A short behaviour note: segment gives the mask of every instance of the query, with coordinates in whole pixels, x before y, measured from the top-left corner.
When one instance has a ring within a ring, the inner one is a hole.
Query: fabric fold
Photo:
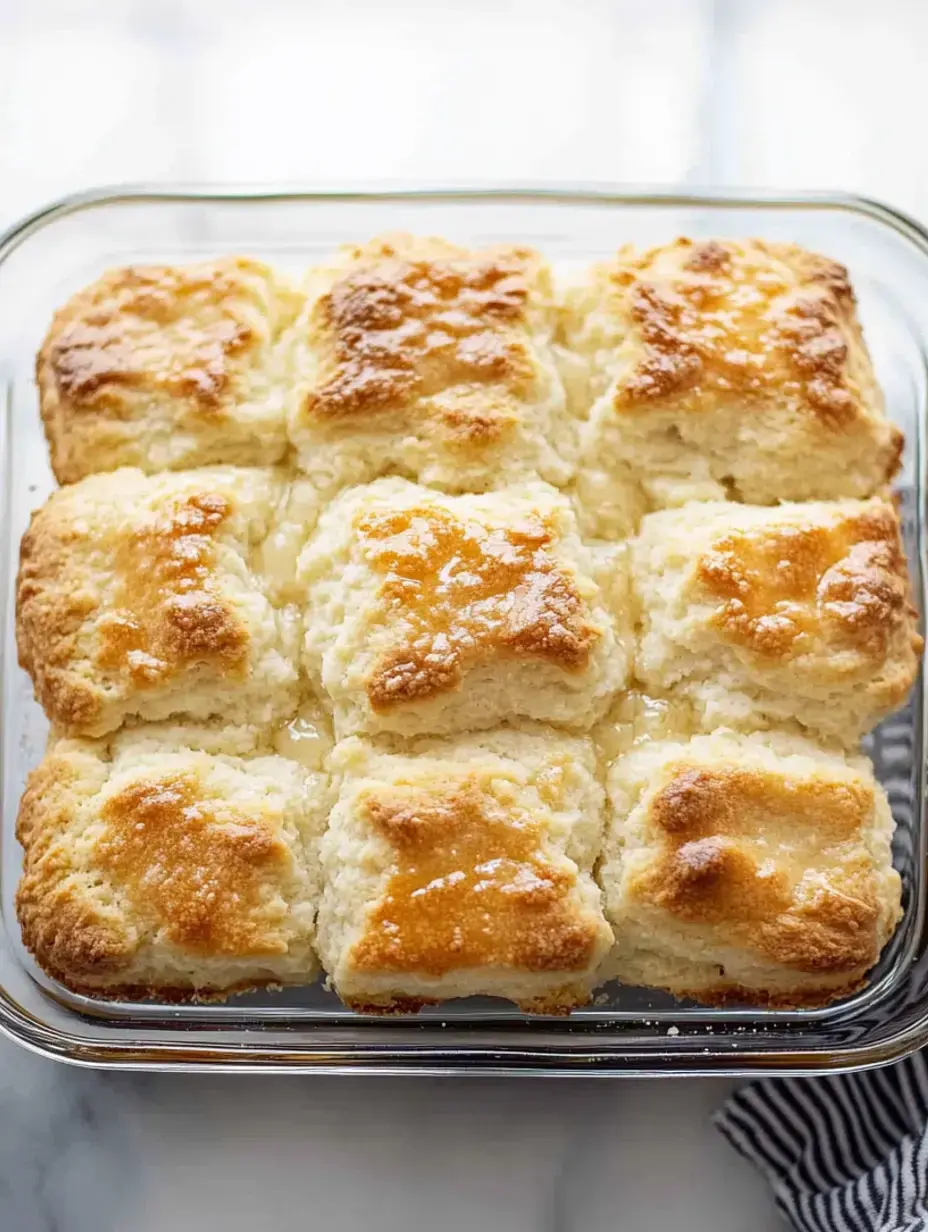
[[[924,1232],[928,1227],[928,1060],[919,1052],[890,1068],[817,1078],[765,1079],[746,1085],[729,1098],[714,1118],[716,1126],[742,1155],[761,1170],[772,1189],[778,1210],[801,1232]]]

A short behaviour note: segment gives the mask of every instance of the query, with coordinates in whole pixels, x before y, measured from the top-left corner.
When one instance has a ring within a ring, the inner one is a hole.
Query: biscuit
[[[210,998],[267,984],[308,983],[319,973],[313,943],[321,877],[317,846],[329,804],[326,779],[283,757],[254,751],[255,732],[154,726],[124,731],[108,740],[54,738],[44,760],[30,776],[19,810],[17,834],[25,850],[24,870],[15,902],[24,942],[45,972],[75,991],[94,996],[167,999]]]
[[[438,735],[493,726],[505,718],[524,717],[587,728],[604,711],[612,695],[626,685],[631,643],[631,624],[622,625],[620,548],[600,559],[578,539],[569,502],[549,485],[535,483],[490,494],[449,496],[396,479],[383,479],[345,493],[327,509],[300,560],[297,580],[305,595],[305,662],[318,691],[332,700],[338,736],[364,731]],[[608,579],[608,595],[599,583]]]
[[[575,447],[575,431],[551,348],[555,317],[550,271],[537,253],[521,247],[470,251],[439,240],[397,234],[345,249],[333,262],[311,272],[307,306],[296,326],[293,351],[295,391],[289,416],[289,432],[302,469],[325,488],[362,483],[391,472],[451,491],[478,491],[539,476],[557,484],[568,480]]]
[[[89,474],[131,465],[152,472],[215,464],[261,465],[278,462],[287,450],[284,398],[286,368],[280,353],[280,337],[300,311],[304,298],[267,266],[240,256],[188,266],[140,266],[113,270],[72,298],[56,315],[36,360],[41,412],[51,452],[52,468],[60,483],[73,482]]]
[[[706,1003],[729,1001],[784,1008],[821,1005],[855,990],[875,963],[900,918],[900,880],[891,863],[892,816],[885,795],[865,759],[824,751],[808,740],[776,733],[743,736],[722,732],[683,740],[642,744],[612,766],[607,777],[608,819],[599,880],[616,943],[606,969],[626,983],[659,988]]]
[[[251,556],[267,534],[284,487],[274,471],[229,467],[147,477],[133,468],[92,477],[57,492],[36,515],[23,539],[17,590],[17,634],[21,665],[31,674],[38,698],[52,722],[68,735],[103,735],[132,715],[155,721],[177,714],[201,718],[222,714],[232,721],[265,721],[292,710],[296,703],[299,631],[295,608],[274,609],[250,567]]]
[[[791,244],[684,239],[644,251],[625,246],[613,260],[593,268],[586,282],[566,293],[565,340],[588,363],[579,471],[595,489],[598,475],[623,485],[636,476],[653,508],[671,506],[693,499],[732,499],[752,503],[868,496],[880,492],[899,468],[903,436],[884,416],[883,401],[858,322],[854,294],[844,267]]]
[[[721,724],[756,728],[789,720],[851,745],[882,717],[902,704],[917,673],[922,643],[917,633],[898,518],[891,503],[876,500],[788,504],[772,509],[709,501],[647,515],[632,546],[634,586],[643,622],[635,671],[648,689],[689,697],[708,729]]]
[[[549,731],[502,730],[464,739],[425,741],[401,755],[387,753],[354,736],[337,746],[332,764],[339,792],[322,845],[324,888],[318,922],[318,950],[334,987],[349,1007],[370,1012],[408,1011],[449,998],[483,995],[506,997],[525,1011],[563,1013],[587,1001],[595,973],[612,940],[590,872],[599,851],[602,827],[602,790],[595,777],[595,759],[590,741]]]

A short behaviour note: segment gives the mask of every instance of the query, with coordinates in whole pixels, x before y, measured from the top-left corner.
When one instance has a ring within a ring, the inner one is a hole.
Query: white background
[[[919,0],[401,0],[161,0],[0,0],[0,227],[50,197],[95,184],[133,180],[250,181],[472,180],[662,182],[856,190],[928,214],[928,148],[925,137],[928,6]],[[767,1232],[780,1226],[765,1187],[711,1130],[707,1117],[727,1089],[723,1083],[513,1083],[271,1078],[104,1077],[53,1067],[0,1043],[0,1227],[6,1232],[181,1232],[190,1230],[478,1228],[725,1232]]]

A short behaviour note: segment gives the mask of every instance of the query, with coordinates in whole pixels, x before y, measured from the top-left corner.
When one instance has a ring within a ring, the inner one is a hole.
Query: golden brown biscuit
[[[17,833],[26,853],[16,904],[24,942],[45,972],[77,992],[106,997],[213,998],[246,988],[270,984],[310,982],[319,972],[312,946],[321,881],[317,845],[328,807],[326,779],[285,758],[259,752],[252,731],[148,726],[122,732],[106,741],[54,739],[41,765],[31,774],[20,806]]]
[[[201,718],[221,714],[233,721],[257,721],[283,715],[296,706],[298,623],[295,608],[274,609],[250,567],[251,555],[266,537],[284,486],[274,471],[228,467],[148,477],[131,468],[90,478],[57,492],[35,516],[23,540],[17,590],[17,634],[21,665],[32,675],[38,698],[52,722],[68,734],[104,735],[132,715],[154,720],[180,714]]]
[[[295,393],[288,425],[302,468],[322,486],[362,483],[392,472],[452,491],[478,491],[537,476],[559,483],[569,478],[575,443],[564,390],[551,354],[554,313],[550,272],[537,253],[525,248],[501,248],[475,252],[441,241],[397,234],[345,249],[338,259],[310,274],[308,305],[295,330]]]
[[[772,509],[706,502],[646,516],[632,548],[634,585],[643,620],[636,672],[647,688],[689,697],[708,730],[722,723],[755,729],[789,719],[850,744],[904,700],[917,672],[921,649],[897,515],[891,503],[876,499],[867,502],[799,503]]]
[[[783,1008],[821,1005],[855,990],[874,964],[900,918],[900,880],[891,862],[892,817],[886,797],[865,759],[828,752],[803,739],[775,733],[741,736],[724,732],[681,741],[646,742],[616,762],[608,774],[609,818],[599,879],[617,942],[607,968],[624,982],[656,987],[704,1002],[734,1001]]]
[[[305,596],[305,656],[312,677],[334,705],[336,729],[340,735],[358,731],[435,734],[492,727],[501,720],[520,716],[588,728],[604,711],[612,694],[625,686],[632,638],[629,617],[614,593],[622,588],[622,566],[616,549],[603,562],[578,539],[569,502],[548,484],[532,484],[484,495],[447,496],[398,479],[385,479],[347,492],[327,509],[300,560],[298,580]],[[599,574],[606,575],[614,591],[607,597]]]
[[[374,1012],[409,1010],[446,999],[480,994],[506,997],[527,1011],[562,1013],[584,1003],[611,937],[590,872],[601,842],[602,800],[591,742],[542,729],[527,731],[502,730],[452,741],[427,741],[394,756],[354,737],[337,746],[332,766],[341,788],[323,841],[324,891],[318,922],[318,950],[338,994],[353,1008]]]
[[[266,265],[246,258],[230,257],[191,266],[139,266],[113,270],[76,295],[57,313],[37,358],[37,372],[42,416],[51,451],[53,471],[60,482],[72,482],[92,473],[133,465],[150,472],[221,463],[259,465],[279,462],[287,448],[284,407],[285,371],[279,347],[280,336],[301,309],[303,298]]]
[[[621,482],[636,478],[653,506],[678,505],[689,499],[734,499],[759,505],[794,500],[865,497],[880,491],[898,470],[903,436],[884,416],[882,398],[860,330],[853,291],[843,266],[793,245],[753,240],[680,241],[643,251],[627,246],[611,261],[594,268],[587,282],[568,293],[566,339],[587,364],[586,404],[589,408],[578,469],[595,494],[600,474]]]

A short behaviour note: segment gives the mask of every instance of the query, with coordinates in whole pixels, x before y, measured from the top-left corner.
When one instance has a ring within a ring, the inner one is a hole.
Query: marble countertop
[[[710,1115],[731,1085],[722,1081],[577,1081],[100,1074],[53,1064],[0,1041],[0,1227],[6,1232],[288,1232],[310,1228],[338,1232],[439,1227],[444,1232],[571,1232],[663,1232],[684,1227],[689,1232],[782,1232],[783,1227],[761,1178],[711,1129]]]
[[[595,0],[214,0],[0,0],[0,227],[25,210],[77,187],[129,180],[250,181],[467,180],[732,183],[860,191],[928,215],[928,161],[906,119],[921,112],[928,6],[917,0]],[[730,1086],[716,1080],[638,1082],[441,1080],[98,1074],[44,1062],[0,1039],[0,1229],[4,1232],[252,1232],[256,1229],[464,1228],[738,1232],[782,1228],[764,1185],[711,1128],[709,1117]]]

